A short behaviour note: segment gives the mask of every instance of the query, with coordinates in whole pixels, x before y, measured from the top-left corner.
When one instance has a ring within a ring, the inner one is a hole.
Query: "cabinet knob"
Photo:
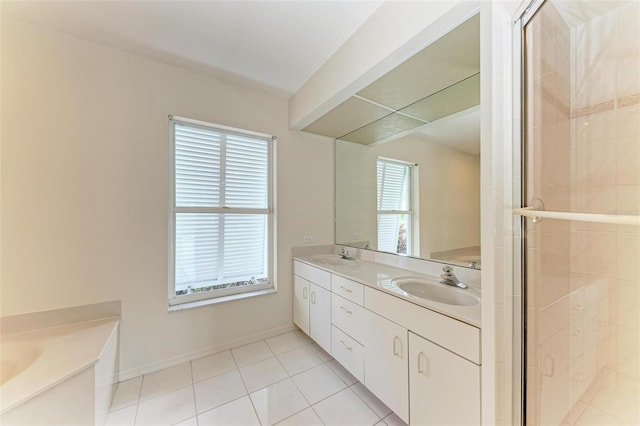
[[[303,289],[303,299],[307,299],[308,295],[308,289],[309,288],[305,287]]]
[[[349,293],[353,292],[352,291],[352,290],[346,287],[341,285],[340,288],[346,292]]]
[[[315,304],[316,302],[316,294],[315,292],[311,292],[311,303]]]
[[[351,312],[353,311],[349,310],[343,306],[340,306],[341,309],[346,313],[350,315],[353,313]]]

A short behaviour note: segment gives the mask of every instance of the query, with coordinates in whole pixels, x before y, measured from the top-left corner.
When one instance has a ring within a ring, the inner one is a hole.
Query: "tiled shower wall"
[[[597,424],[640,424],[640,374],[640,227],[545,220],[536,224],[528,223],[527,278],[528,284],[528,424],[570,424],[593,421]],[[634,2],[570,28],[552,2],[547,2],[527,28],[527,54],[530,79],[527,103],[528,160],[527,165],[527,198],[542,198],[547,210],[618,214],[640,214],[640,3]]]
[[[570,381],[570,329],[569,312],[570,278],[570,223],[565,221],[544,220],[538,223],[527,222],[527,297],[528,319],[527,352],[527,424],[559,424],[570,407],[569,393]],[[527,156],[527,204],[532,206],[534,197],[543,200],[547,210],[570,211],[571,159],[571,103],[570,30],[552,3],[547,3],[530,23],[526,32],[527,82],[528,91],[526,96]]]
[[[603,424],[640,424],[640,333],[640,227],[573,222],[571,230],[571,287],[570,310],[571,336],[571,403],[574,410],[565,420],[569,423],[598,419]],[[640,3],[634,1],[576,27],[571,32],[572,101],[571,182],[571,197],[572,211],[614,214],[640,214]]]

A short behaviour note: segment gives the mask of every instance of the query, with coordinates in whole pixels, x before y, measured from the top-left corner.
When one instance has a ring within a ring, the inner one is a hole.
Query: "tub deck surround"
[[[0,343],[0,360],[4,371],[9,373],[2,380],[1,389],[0,414],[4,414],[23,403],[65,381],[96,364],[100,359],[107,343],[116,332],[120,320],[116,317],[103,319],[21,333],[2,336]]]
[[[411,270],[361,259],[357,259],[347,264],[327,264],[314,261],[314,254],[308,253],[301,255],[294,254],[294,260],[299,261],[359,283],[376,289],[421,306],[428,309],[481,329],[481,305],[467,306],[450,305],[437,302],[407,294],[391,283],[393,279],[401,277],[417,277],[434,280],[439,278]],[[480,297],[480,289],[472,284],[466,291]],[[320,254],[330,254],[323,250]]]

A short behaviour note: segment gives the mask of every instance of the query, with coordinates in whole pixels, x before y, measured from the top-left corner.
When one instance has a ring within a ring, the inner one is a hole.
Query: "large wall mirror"
[[[479,15],[474,15],[304,129],[335,138],[336,226],[335,235],[337,244],[433,260],[480,269],[480,92]]]

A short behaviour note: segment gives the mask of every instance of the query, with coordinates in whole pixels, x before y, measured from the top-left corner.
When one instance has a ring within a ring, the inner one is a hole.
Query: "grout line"
[[[138,395],[135,412],[133,425],[136,425],[138,419],[139,407],[139,406],[141,402],[141,395],[144,383],[144,380],[146,375],[142,375],[141,380],[140,386],[138,390]]]
[[[191,382],[193,399],[194,409],[195,411],[196,425],[199,426],[198,413],[197,401],[195,391],[195,384],[193,374],[193,370],[192,361],[190,361],[189,364],[190,371],[191,377]]]

